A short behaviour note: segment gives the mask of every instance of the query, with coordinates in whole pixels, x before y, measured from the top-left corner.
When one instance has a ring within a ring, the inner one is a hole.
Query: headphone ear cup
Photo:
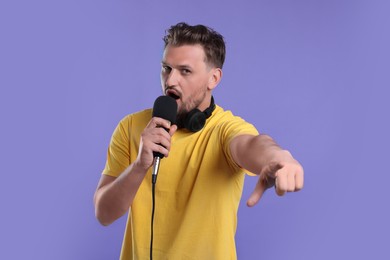
[[[204,127],[206,120],[206,116],[204,113],[197,109],[192,110],[187,116],[185,126],[187,129],[193,132],[196,132],[200,130]]]

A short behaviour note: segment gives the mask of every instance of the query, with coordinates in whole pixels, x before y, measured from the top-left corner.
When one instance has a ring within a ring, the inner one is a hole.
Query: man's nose
[[[173,68],[167,76],[166,81],[166,86],[174,86],[178,85],[179,80],[179,76],[177,70],[174,69]]]

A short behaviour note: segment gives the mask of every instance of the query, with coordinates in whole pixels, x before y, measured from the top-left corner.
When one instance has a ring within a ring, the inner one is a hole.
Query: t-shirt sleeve
[[[121,120],[115,129],[112,135],[108,149],[107,154],[107,158],[104,170],[103,170],[102,174],[109,175],[109,176],[118,177],[130,164],[130,155],[129,128],[131,117],[127,116]]]
[[[236,171],[240,172],[244,171],[250,175],[254,175],[254,174],[244,169],[239,165],[235,162],[232,156],[230,148],[230,143],[236,136],[248,134],[249,135],[258,135],[259,133],[255,127],[251,124],[247,122],[243,119],[237,116],[233,116],[231,120],[225,122],[222,127],[222,144],[225,155],[226,156],[230,166]]]

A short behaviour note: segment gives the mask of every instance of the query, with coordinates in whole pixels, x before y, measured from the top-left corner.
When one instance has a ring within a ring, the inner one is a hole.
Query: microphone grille
[[[159,117],[168,120],[173,124],[177,123],[176,122],[177,108],[177,104],[175,99],[169,96],[160,96],[155,100],[153,108],[153,117]]]

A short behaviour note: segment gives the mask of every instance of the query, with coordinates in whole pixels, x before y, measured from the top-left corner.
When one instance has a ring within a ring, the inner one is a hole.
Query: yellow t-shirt
[[[161,160],[156,186],[156,200],[154,226],[153,257],[158,260],[165,259],[174,260],[178,259],[219,260],[236,259],[235,236],[237,221],[237,211],[243,188],[244,172],[233,160],[230,153],[229,144],[233,137],[243,134],[257,135],[258,133],[254,126],[235,116],[229,111],[225,111],[217,105],[211,117],[207,119],[205,127],[198,132],[194,133],[184,130],[179,130],[173,135],[170,153],[168,157]],[[151,196],[151,168],[139,188],[130,210],[122,247],[121,259],[149,259],[150,241],[150,228],[152,201]],[[125,117],[118,125],[113,134],[108,151],[107,160],[103,174],[117,177],[136,159],[139,147],[140,135],[151,118],[153,112],[149,109]]]

